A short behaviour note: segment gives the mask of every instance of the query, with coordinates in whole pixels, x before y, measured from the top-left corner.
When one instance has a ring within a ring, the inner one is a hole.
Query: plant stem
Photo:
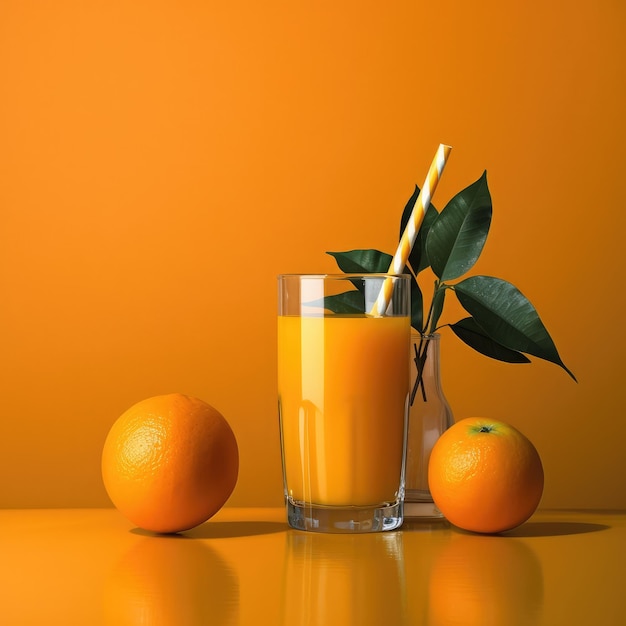
[[[423,373],[426,361],[430,339],[426,338],[424,334],[420,333],[419,349],[416,343],[413,347],[415,352],[414,362],[416,366],[417,374],[410,396],[410,405],[413,405],[418,390],[421,386],[422,401],[427,402],[426,392],[423,379]]]
[[[419,388],[421,387],[422,401],[427,402],[426,392],[423,379],[423,374],[428,354],[428,348],[430,341],[428,337],[436,332],[437,328],[437,319],[433,316],[434,308],[438,293],[447,288],[446,284],[441,282],[437,279],[434,284],[434,290],[427,317],[423,327],[420,331],[420,338],[419,345],[414,343],[414,362],[416,366],[417,374],[410,396],[410,404],[412,407]]]

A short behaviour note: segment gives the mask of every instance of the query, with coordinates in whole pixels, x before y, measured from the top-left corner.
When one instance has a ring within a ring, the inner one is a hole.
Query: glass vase
[[[453,414],[443,391],[440,374],[440,335],[436,333],[427,335],[411,333],[411,388],[407,448],[405,510],[405,517],[443,518],[442,514],[435,506],[428,487],[428,465],[431,451],[439,436],[454,423]]]

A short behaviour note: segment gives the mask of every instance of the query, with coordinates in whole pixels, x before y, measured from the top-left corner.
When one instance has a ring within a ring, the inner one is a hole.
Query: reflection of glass
[[[212,549],[200,541],[181,537],[143,537],[134,544],[115,566],[105,587],[104,604],[105,623],[109,626],[197,626],[209,624],[224,626],[238,624],[238,609],[239,593],[237,576]]]
[[[409,354],[410,326],[409,277],[342,274],[321,276],[285,275],[279,277],[278,355],[278,387],[284,481],[289,523],[295,529],[333,532],[363,532],[394,529],[402,523],[406,424],[409,387]],[[388,279],[393,285],[390,305],[382,314],[370,315],[383,285]],[[329,313],[330,303],[342,302],[341,313]]]
[[[454,533],[449,543],[435,556],[429,581],[428,624],[435,626],[478,626],[501,625],[514,626],[539,623],[543,597],[543,577],[541,563],[531,548],[523,541],[510,537],[485,536]]]
[[[406,592],[404,580],[404,566],[401,533],[385,533],[353,535],[344,535],[301,533],[289,532],[287,536],[287,548],[284,574],[281,624],[285,626],[342,625],[392,624],[396,626],[406,623]]]

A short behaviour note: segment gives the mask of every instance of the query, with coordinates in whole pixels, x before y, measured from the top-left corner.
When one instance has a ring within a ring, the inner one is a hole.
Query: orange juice
[[[402,482],[406,406],[408,401],[410,325],[409,317],[374,317],[363,315],[291,316],[278,316],[278,384],[284,471],[287,495],[292,501],[325,506],[368,506],[396,502]]]

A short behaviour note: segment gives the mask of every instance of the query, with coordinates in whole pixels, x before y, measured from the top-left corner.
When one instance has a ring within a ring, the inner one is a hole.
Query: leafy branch
[[[528,354],[553,363],[564,369],[575,382],[575,376],[562,361],[555,344],[533,305],[514,285],[500,278],[482,275],[465,277],[475,264],[483,250],[490,228],[492,216],[492,203],[487,181],[486,171],[480,178],[453,197],[440,213],[430,203],[404,270],[411,276],[411,325],[422,337],[415,358],[418,376],[411,398],[412,403],[417,391],[428,349],[428,336],[448,325],[457,337],[479,353],[500,361],[512,363],[529,363]],[[340,269],[346,273],[375,273],[388,271],[393,255],[372,249],[358,249],[342,252],[326,252],[334,257]],[[469,316],[451,324],[439,325],[448,292],[453,293]],[[433,294],[427,311],[425,311],[423,293],[418,282],[418,275],[430,267],[435,276]],[[361,298],[358,292],[350,291],[335,297],[327,306],[333,312],[341,312]],[[417,185],[403,211],[400,226],[400,236],[404,230],[419,194]]]

